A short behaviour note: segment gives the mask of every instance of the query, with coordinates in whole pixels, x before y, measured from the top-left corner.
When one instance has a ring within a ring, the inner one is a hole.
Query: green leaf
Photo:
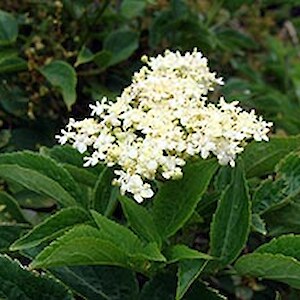
[[[12,43],[16,41],[18,34],[18,25],[16,20],[13,16],[13,15],[9,13],[2,10],[0,10],[0,46],[7,45]]]
[[[53,61],[40,69],[41,74],[50,82],[53,87],[57,88],[62,95],[65,103],[69,111],[72,105],[76,102],[76,92],[77,78],[76,73],[73,67],[66,62],[58,60],[57,61]]]
[[[121,6],[121,14],[128,19],[131,19],[141,15],[146,7],[147,3],[147,1],[145,0],[123,0]]]
[[[187,165],[184,169],[184,174],[182,179],[168,181],[161,185],[157,194],[153,201],[153,215],[154,221],[163,239],[164,239],[172,235],[186,223],[193,213],[204,192],[206,191],[212,177],[218,168],[218,163],[214,160],[200,160]]]
[[[81,192],[77,184],[67,170],[50,158],[31,151],[23,151],[21,152],[8,153],[0,154],[0,165],[5,164],[17,165],[24,168],[36,171],[46,176],[55,181],[60,185],[75,199],[79,202],[84,202]]]
[[[220,41],[220,46],[230,51],[231,52],[238,51],[236,52],[241,52],[245,49],[255,49],[259,48],[257,42],[253,40],[250,36],[243,33],[237,30],[223,28],[222,30],[218,32],[217,36]]]
[[[29,100],[27,96],[23,90],[19,87],[15,85],[10,85],[4,84],[0,86],[0,106],[7,112],[12,115],[16,117],[23,117],[28,111],[28,104]],[[27,145],[22,144],[22,137],[26,141],[26,133],[23,135],[16,142],[16,132],[21,133],[22,129],[14,129],[9,133],[11,133],[10,144],[16,143],[23,146],[23,148]],[[38,140],[39,138],[36,133],[32,139]],[[32,130],[31,133],[32,135]]]
[[[97,180],[93,189],[92,196],[92,200],[91,207],[107,217],[116,205],[117,203],[118,190],[116,186],[112,186],[112,181],[114,176],[113,171],[109,168],[104,168]]]
[[[0,224],[0,251],[6,251],[8,250],[10,245],[22,235],[27,228],[27,226],[26,225],[14,224]]]
[[[15,56],[10,56],[8,57],[2,56],[0,60],[0,74],[15,73],[21,71],[27,70],[27,62],[23,59],[19,57],[17,55]],[[4,55],[1,53],[0,51],[0,55]]]
[[[83,46],[80,51],[78,55],[77,59],[74,65],[76,67],[80,66],[79,65],[87,63],[93,61],[94,57],[94,55],[89,49],[84,46]]]
[[[37,256],[31,264],[31,268],[51,267],[60,266],[87,265],[110,265],[128,267],[126,254],[118,245],[103,238],[99,230],[87,225],[78,225],[64,235],[53,242],[40,253]]]
[[[145,246],[142,242],[132,231],[125,227],[103,216],[95,211],[91,211],[95,221],[100,229],[99,234],[102,238],[106,240],[116,244],[123,251],[129,256],[138,258],[142,258],[157,261],[165,261],[165,259],[159,251],[158,246],[154,243],[150,243]]]
[[[214,179],[214,187],[218,192],[222,192],[227,186],[230,183],[232,174],[231,175],[232,169],[232,167],[228,166],[221,166],[216,174],[215,178]]]
[[[11,245],[10,250],[14,251],[17,250],[21,250],[34,247],[39,245],[43,242],[47,241],[52,240],[60,236],[66,231],[76,225],[88,222],[91,218],[86,211],[80,208],[76,207],[64,209],[49,217],[35,227],[25,235],[16,241]]]
[[[247,146],[242,156],[244,163],[247,177],[262,176],[271,172],[272,172],[276,164],[290,152],[300,148],[300,136],[292,136],[290,137],[272,137],[268,143],[264,142],[258,143],[254,142]]]
[[[300,235],[296,235],[290,234],[292,235],[288,235],[282,236],[276,239],[272,239],[269,243],[264,244],[255,250],[255,253],[261,253],[280,254],[292,257],[300,261]]]
[[[42,155],[49,156],[58,162],[62,164],[73,165],[97,176],[101,173],[104,168],[104,166],[99,164],[94,167],[84,168],[83,167],[83,159],[84,155],[80,153],[76,149],[69,145],[63,145],[65,146],[58,145],[60,146],[55,146],[52,148],[41,147],[40,151]]]
[[[10,258],[6,256],[0,255],[0,294],[2,299],[11,299],[34,300],[39,300],[43,299],[54,300],[58,299],[65,300],[70,300],[74,299],[69,291],[67,291],[65,287],[57,281],[45,275],[39,275],[36,273],[30,272],[28,271],[16,261],[11,260]]]
[[[110,66],[110,63],[112,59],[113,53],[105,49],[100,51],[95,54],[93,60],[97,65],[99,67],[104,71],[104,70]]]
[[[178,300],[182,299],[184,295],[192,284],[195,281],[202,271],[207,263],[207,260],[199,259],[191,259],[189,260],[184,260],[179,262],[179,264],[177,276],[178,278],[176,294],[176,300]]]
[[[273,280],[282,282],[287,284],[294,288],[300,289],[300,262],[295,259],[291,257],[285,256],[281,254],[259,253],[254,253],[245,255],[238,259],[235,265],[235,269],[240,275],[244,275]]]
[[[139,37],[138,33],[129,30],[125,30],[121,29],[110,33],[105,39],[103,43],[104,50],[113,54],[108,64],[110,66],[117,64],[125,60],[131,56],[139,46]]]
[[[72,267],[54,268],[50,269],[51,273],[66,285],[84,298],[91,300],[132,300],[137,299],[138,289],[138,284],[134,272],[121,268],[113,266],[114,267],[100,266],[76,266]]]
[[[27,209],[37,210],[42,209],[49,210],[53,209],[55,205],[55,201],[51,198],[41,194],[36,193],[27,189],[23,189],[22,186],[20,191],[12,191],[14,192],[14,196],[17,201],[22,208]],[[30,219],[30,223],[32,223],[31,221]]]
[[[269,210],[273,208],[275,208],[283,204],[287,195],[284,195],[284,193],[282,193],[284,186],[279,186],[285,182],[281,181],[277,182],[273,182],[273,180],[269,178],[261,182],[261,183],[255,192],[253,196],[252,207],[253,212],[258,215],[261,215]]]
[[[242,166],[239,163],[232,171],[232,177],[230,185],[226,188],[220,198],[216,212],[213,217],[210,235],[211,256],[218,257],[222,265],[230,264],[237,257],[244,246],[248,237],[250,226],[251,216],[250,205],[250,201],[247,184]]]
[[[61,146],[62,145],[58,145],[51,148],[43,147],[41,147],[40,152],[42,155],[51,157],[51,158],[60,163],[65,163],[73,165],[78,167],[82,167],[83,165],[83,155],[78,151],[76,149],[69,145],[65,145]],[[94,169],[92,168],[87,168],[85,169],[91,171]]]
[[[140,239],[130,230],[124,226],[113,221],[100,214],[95,211],[92,211],[92,215],[94,219],[100,230],[99,234],[102,238],[119,245],[120,249],[130,254],[134,254],[142,247],[142,243]]]
[[[177,244],[168,248],[166,252],[166,256],[168,260],[168,263],[172,263],[178,261],[191,259],[192,260],[200,259],[207,260],[214,259],[209,255],[190,248],[188,246],[181,244]]]
[[[276,173],[276,177],[275,181],[268,179],[261,184],[254,195],[253,204],[253,210],[255,213],[262,214],[272,209],[280,208],[283,205],[290,201],[300,193],[300,152],[296,153],[292,152],[282,159],[275,169]]]
[[[298,197],[295,200],[289,203],[280,209],[268,212],[263,216],[267,224],[268,231],[270,236],[275,236],[287,233],[300,233],[300,217],[299,219],[300,211],[300,202]]]
[[[95,186],[97,180],[97,176],[95,175],[91,172],[86,169],[77,167],[73,165],[69,164],[62,164],[63,168],[67,170],[77,183],[85,185],[92,188]]]
[[[100,230],[87,225],[79,225],[75,227],[67,233],[53,242],[40,253],[32,263],[32,268],[81,265],[107,265],[120,266],[132,269],[142,273],[147,273],[151,265],[147,260],[160,261],[166,260],[160,253],[156,245],[151,243],[144,246],[133,233],[126,228],[114,222],[109,220],[93,211],[96,222],[101,226]]]
[[[15,165],[5,164],[0,164],[0,177],[6,180],[10,180],[17,183],[30,190],[51,197],[63,206],[76,206],[77,204],[75,199],[59,184],[52,179],[34,170],[32,170]]]
[[[125,215],[130,227],[142,238],[146,241],[151,242],[155,242],[159,245],[161,245],[162,241],[152,217],[149,211],[144,207],[138,204],[134,201],[126,197],[121,197],[121,204]]]
[[[1,211],[9,214],[11,218],[12,218],[19,223],[27,223],[27,221],[24,216],[17,201],[11,196],[5,192],[1,191],[0,192],[0,206],[5,206]]]
[[[266,225],[264,221],[261,217],[260,215],[256,214],[252,214],[252,218],[251,223],[253,230],[263,235],[266,235],[267,233]]]

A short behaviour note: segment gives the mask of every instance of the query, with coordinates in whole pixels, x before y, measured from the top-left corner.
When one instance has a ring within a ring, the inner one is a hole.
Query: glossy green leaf
[[[214,160],[199,160],[186,166],[183,171],[184,173],[183,178],[179,180],[173,180],[163,183],[159,188],[159,190],[153,201],[153,215],[154,221],[163,239],[164,239],[172,235],[183,226],[186,221],[190,218],[194,211],[203,194],[206,190],[212,177],[218,168],[218,163]]]
[[[230,263],[238,256],[245,244],[248,237],[250,226],[251,218],[250,201],[247,184],[242,166],[239,163],[232,171],[232,179],[230,184],[224,191],[220,198],[216,212],[213,217],[211,225],[210,240],[211,251],[210,254],[215,257],[218,257],[222,265],[225,265]]]
[[[57,88],[62,95],[64,101],[69,111],[72,105],[76,102],[76,92],[77,78],[76,73],[73,67],[64,61],[56,60],[58,61],[53,61],[40,69],[41,74],[50,82],[53,87]]]
[[[50,270],[52,274],[77,293],[83,297],[90,300],[132,300],[137,299],[138,289],[138,283],[134,272],[123,268],[112,266],[109,267],[105,266],[76,266],[72,267],[53,268]]]
[[[85,223],[92,220],[86,211],[78,207],[74,207],[61,210],[55,214],[49,217],[35,227],[25,235],[13,243],[10,248],[12,251],[17,250],[21,250],[34,247],[39,245],[43,242],[55,239],[74,226],[80,224]]]
[[[13,43],[17,39],[18,33],[18,25],[16,20],[12,14],[4,11],[0,9],[0,44],[1,46]]]
[[[168,263],[172,263],[178,261],[191,259],[192,260],[198,259],[207,260],[214,259],[209,255],[190,248],[187,246],[182,244],[178,244],[173,246],[172,246],[166,250],[166,256],[168,260]]]
[[[43,194],[52,198],[57,201],[60,205],[65,206],[76,206],[77,204],[75,199],[59,184],[52,179],[36,171],[21,167],[17,165],[1,164],[0,167],[0,177],[6,180],[9,180],[17,183],[28,189],[37,193]]]
[[[35,170],[41,174],[46,176],[50,179],[54,180],[58,184],[62,186],[71,196],[79,202],[83,202],[82,195],[77,183],[74,180],[70,174],[61,165],[57,163],[52,159],[34,152],[28,151],[21,151],[23,152],[5,153],[0,155],[0,165],[5,164],[17,165],[24,168],[31,170]]]
[[[35,267],[59,266],[70,265],[99,264],[110,265],[129,266],[141,272],[147,272],[149,264],[145,264],[147,260],[160,261],[165,261],[165,259],[159,251],[158,246],[154,243],[150,243],[145,245],[127,228],[110,220],[94,211],[92,213],[95,220],[99,226],[100,230],[94,228],[89,226],[78,226],[52,243],[40,253],[33,265]],[[93,253],[97,248],[102,249],[100,253]],[[76,243],[83,246],[76,248]],[[57,255],[57,252],[61,253],[61,256]],[[76,254],[72,255],[75,250]],[[74,251],[70,250],[74,248]]]
[[[157,261],[165,261],[164,256],[160,252],[157,245],[155,243],[151,243],[144,245],[140,239],[130,230],[124,226],[115,222],[100,214],[95,211],[92,211],[92,215],[100,230],[99,232],[99,236],[106,240],[116,244],[123,251],[129,256]]]
[[[113,221],[100,214],[95,211],[92,211],[92,215],[101,232],[99,235],[103,238],[115,243],[119,244],[120,248],[129,253],[133,254],[141,247],[142,243],[140,239],[130,230],[124,226]]]
[[[0,192],[0,206],[2,206],[2,208],[1,212],[7,213],[12,219],[20,223],[27,223],[27,221],[24,216],[17,201],[10,195],[5,192],[1,191]]]
[[[34,260],[31,265],[32,268],[63,266],[86,265],[112,265],[127,267],[127,258],[124,251],[114,243],[104,239],[102,237],[99,230],[87,225],[78,225],[64,235],[53,242],[40,253],[38,255]]]
[[[178,300],[182,299],[184,295],[192,284],[195,281],[202,271],[207,263],[207,260],[199,259],[190,259],[188,260],[183,260],[179,262],[179,264],[177,276],[178,278],[176,294],[176,300]]]
[[[255,253],[261,253],[280,254],[292,257],[300,261],[300,235],[294,235],[290,234],[292,235],[285,235],[281,236],[278,238],[273,239],[268,243],[264,244],[255,250]]]
[[[255,213],[262,214],[269,210],[278,208],[290,201],[300,193],[300,152],[296,153],[292,152],[279,162],[275,169],[277,175],[275,180],[269,179],[263,182],[262,183],[254,195],[253,204],[253,210]]]
[[[300,262],[295,259],[291,257],[280,254],[260,253],[253,253],[251,254],[245,255],[238,259],[238,260],[235,264],[235,268],[238,274],[273,280],[282,282],[287,284],[294,288],[300,288]]]
[[[69,291],[60,283],[56,280],[45,275],[40,275],[36,273],[31,272],[27,270],[16,261],[11,260],[9,257],[1,255],[0,258],[0,294],[2,299],[11,299],[34,300],[48,299],[49,300],[55,300],[59,299],[64,300],[70,300],[74,299]]]
[[[283,192],[284,190],[284,183],[285,182],[281,181],[275,183],[272,179],[269,179],[262,181],[260,185],[253,195],[252,208],[253,212],[258,215],[260,215],[264,213],[273,208],[275,208],[281,205],[285,202],[287,194],[286,196]]]
[[[271,137],[270,142],[259,142],[261,143],[253,142],[247,146],[244,153],[242,155],[243,160],[245,165],[246,175],[248,177],[261,176],[266,174],[272,172],[276,164],[290,152],[300,148],[300,136],[293,136],[289,137]]]
[[[121,62],[125,60],[131,56],[139,46],[139,37],[138,33],[129,30],[125,30],[121,29],[116,31],[111,32],[106,38],[103,45],[105,51],[112,53],[111,59],[109,61],[109,66],[111,66]]]
[[[136,232],[138,236],[149,242],[155,242],[159,245],[161,245],[161,238],[158,231],[151,214],[146,208],[138,204],[133,200],[126,197],[121,197],[121,203],[123,210],[131,228]]]

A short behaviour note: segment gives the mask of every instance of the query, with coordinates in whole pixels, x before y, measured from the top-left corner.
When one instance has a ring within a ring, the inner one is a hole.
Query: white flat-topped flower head
[[[246,144],[251,138],[257,141],[268,141],[268,134],[272,125],[256,115],[253,110],[249,113],[238,106],[238,101],[227,103],[222,96],[217,104],[207,103],[207,95],[218,85],[224,84],[222,78],[217,78],[215,73],[210,71],[206,59],[196,48],[194,51],[185,53],[167,51],[162,55],[150,58],[145,56],[141,59],[146,63],[133,77],[132,84],[125,89],[115,102],[111,102],[105,97],[91,106],[91,117],[80,121],[71,119],[65,130],[61,130],[61,135],[55,136],[61,144],[70,143],[82,153],[89,149],[91,154],[86,156],[84,166],[93,166],[99,163],[104,163],[116,169],[113,183],[119,185],[122,194],[131,193],[138,203],[154,195],[150,182],[158,177],[168,180],[180,178],[182,174],[182,168],[189,157],[199,156],[204,160],[212,155],[216,156],[220,164],[234,167],[237,155],[243,151]]]

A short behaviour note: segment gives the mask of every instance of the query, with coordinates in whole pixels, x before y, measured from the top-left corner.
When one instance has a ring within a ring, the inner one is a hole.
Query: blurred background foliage
[[[51,145],[55,143],[54,136],[70,116],[79,118],[88,115],[88,104],[105,96],[114,99],[129,82],[134,71],[141,67],[140,58],[143,54],[155,55],[167,49],[192,50],[195,46],[209,58],[211,68],[224,77],[226,84],[222,91],[216,91],[215,100],[220,92],[224,94],[228,100],[240,100],[244,107],[255,108],[268,119],[275,122],[275,130],[281,134],[298,134],[300,127],[299,109],[300,105],[300,53],[298,32],[300,27],[300,6],[298,0],[259,0],[255,1],[243,0],[211,0],[207,1],[199,0],[110,0],[6,0],[0,2],[0,152],[21,149],[35,149],[42,145]]]

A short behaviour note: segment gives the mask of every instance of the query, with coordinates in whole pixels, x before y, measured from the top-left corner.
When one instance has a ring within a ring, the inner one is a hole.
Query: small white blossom
[[[256,115],[254,111],[247,112],[238,106],[238,101],[227,103],[222,96],[217,104],[207,103],[207,95],[215,86],[224,84],[222,78],[217,78],[215,73],[211,72],[208,67],[206,58],[196,49],[192,52],[188,52],[183,55],[179,52],[165,51],[164,55],[151,58],[144,56],[143,61],[147,64],[134,74],[132,82],[113,103],[104,98],[100,102],[90,105],[92,118],[87,118],[81,121],[70,120],[66,128],[56,137],[61,144],[69,142],[82,153],[91,149],[91,155],[84,158],[86,167],[103,162],[110,167],[115,166],[115,173],[116,177],[113,182],[119,186],[122,194],[128,193],[132,194],[135,200],[140,203],[147,198],[151,198],[154,194],[149,182],[159,175],[167,180],[182,177],[182,168],[185,164],[188,157],[199,156],[203,159],[207,159],[211,155],[216,156],[220,164],[234,167],[237,155],[243,151],[247,141],[251,139],[258,141],[268,141],[268,134],[272,125]]]

